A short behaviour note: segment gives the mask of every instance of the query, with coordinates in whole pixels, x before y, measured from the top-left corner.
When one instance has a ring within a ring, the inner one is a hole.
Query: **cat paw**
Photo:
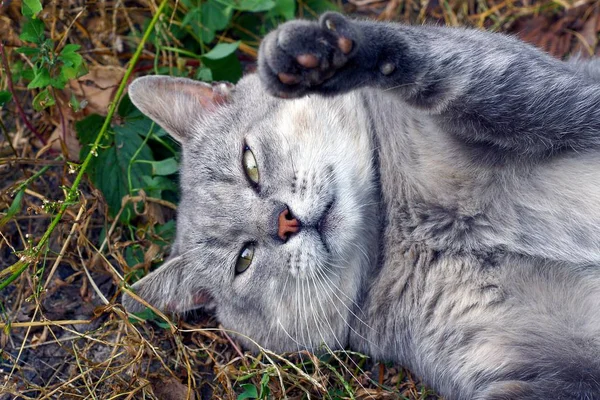
[[[266,36],[259,50],[258,70],[262,81],[268,91],[276,96],[288,98],[301,96],[309,92],[316,92],[321,84],[335,75],[337,71],[345,65],[357,51],[358,43],[358,35],[354,22],[338,13],[329,12],[323,15],[318,22],[300,21],[291,21],[284,24]]]

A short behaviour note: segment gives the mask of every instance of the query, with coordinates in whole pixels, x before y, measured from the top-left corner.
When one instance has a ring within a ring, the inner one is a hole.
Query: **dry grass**
[[[154,323],[134,323],[118,303],[124,276],[128,280],[134,271],[147,270],[168,254],[169,238],[162,226],[174,216],[172,203],[140,194],[124,201],[136,202],[138,215],[128,226],[109,218],[103,195],[84,178],[67,205],[63,203],[76,178],[79,148],[72,124],[91,112],[106,114],[140,39],[145,22],[157,14],[157,2],[112,0],[99,2],[50,1],[41,13],[52,40],[80,44],[91,74],[57,95],[57,105],[37,113],[30,106],[35,92],[16,81],[13,88],[21,110],[14,101],[1,109],[0,174],[0,211],[9,209],[16,189],[26,185],[21,211],[9,218],[0,219],[0,283],[13,274],[15,281],[0,291],[0,399],[95,399],[132,398],[160,399],[209,398],[236,399],[251,384],[265,398],[386,398],[435,399],[410,373],[396,366],[377,364],[359,354],[340,353],[317,356],[309,354],[280,356],[266,351],[256,357],[243,353],[211,316],[200,314],[171,322],[165,315]],[[595,0],[514,1],[438,0],[352,0],[344,5],[345,11],[375,18],[466,25],[515,33],[560,57],[568,53],[598,54],[599,6]],[[173,69],[192,71],[197,65],[195,60],[165,48],[182,48],[183,43],[168,33],[167,25],[177,23],[168,12],[159,18],[152,44],[148,42],[132,71],[139,75],[151,71],[155,62]],[[0,34],[4,46],[3,57],[10,66],[23,57],[14,51],[20,44],[20,2],[5,0],[0,9]],[[237,52],[251,70],[259,40],[246,40]],[[76,113],[66,105],[72,92],[89,103],[87,108]],[[54,218],[58,221],[45,246],[38,245]],[[8,87],[7,72],[3,69],[0,88]],[[233,41],[227,29],[217,41]],[[172,1],[167,6],[172,10],[183,5]],[[310,16],[310,9],[301,8],[300,12]],[[56,218],[61,207],[65,213]]]

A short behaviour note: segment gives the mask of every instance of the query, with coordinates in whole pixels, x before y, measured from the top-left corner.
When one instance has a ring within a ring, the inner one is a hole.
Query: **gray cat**
[[[511,37],[471,30],[355,21],[330,12],[317,22],[295,21],[284,24],[265,38],[260,50],[258,74],[245,77],[233,88],[159,76],[139,78],[129,88],[133,102],[182,144],[181,197],[174,250],[165,265],[132,286],[139,295],[162,310],[181,312],[198,307],[211,308],[224,326],[240,333],[239,340],[254,349],[253,340],[275,352],[351,348],[381,360],[390,360],[405,365],[448,399],[600,399],[600,65],[596,62],[561,62]],[[144,306],[125,296],[126,309],[136,312]]]

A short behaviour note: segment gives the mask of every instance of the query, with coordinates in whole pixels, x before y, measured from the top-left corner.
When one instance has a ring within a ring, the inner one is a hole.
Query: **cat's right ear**
[[[153,306],[165,312],[184,312],[201,307],[210,308],[214,302],[210,293],[199,284],[203,281],[196,275],[194,280],[189,278],[194,275],[193,265],[189,265],[189,260],[185,260],[179,256],[171,256],[159,268],[145,276],[130,287],[137,295]],[[129,295],[127,291],[123,291],[122,304],[128,312],[135,313],[143,311],[146,307]]]
[[[212,112],[228,101],[233,88],[232,84],[222,82],[210,84],[185,78],[176,78],[165,76],[146,76],[135,79],[130,85],[128,91],[131,100],[136,107],[162,127],[178,141],[183,144],[190,138],[193,133],[192,127],[205,115]]]

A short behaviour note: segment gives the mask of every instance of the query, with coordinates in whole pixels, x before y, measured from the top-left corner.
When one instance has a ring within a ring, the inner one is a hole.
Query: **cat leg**
[[[442,129],[471,143],[477,143],[525,156],[546,156],[566,149],[585,150],[600,145],[600,82],[574,65],[557,60],[533,47],[508,36],[471,30],[428,26],[416,26],[352,20],[336,13],[325,13],[318,22],[294,21],[284,24],[265,38],[259,53],[259,73],[268,91],[281,97],[296,97],[311,93],[332,95],[363,87],[374,87],[398,94],[407,104],[427,111]]]

